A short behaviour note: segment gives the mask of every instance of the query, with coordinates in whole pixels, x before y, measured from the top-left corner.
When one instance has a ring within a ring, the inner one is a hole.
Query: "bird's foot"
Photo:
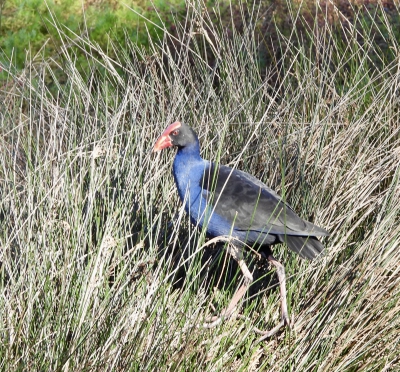
[[[274,335],[283,327],[287,327],[289,330],[293,328],[294,324],[294,319],[293,317],[291,322],[287,314],[283,314],[280,323],[269,331],[263,331],[255,327],[254,329],[255,333],[262,335],[257,341],[257,343],[261,342],[270,337]]]
[[[210,318],[204,323],[203,322],[203,327],[206,328],[210,329],[213,328],[222,323],[222,321],[230,318],[234,313],[236,309],[236,307],[233,307],[235,308],[229,310],[229,308],[227,308],[222,311],[220,316],[214,316]]]
[[[279,329],[285,325],[285,321],[282,320],[279,324],[270,330],[268,331],[262,331],[259,329],[258,328],[254,328],[254,331],[258,334],[263,335],[257,341],[257,343],[259,343],[272,336],[276,334],[279,330]]]
[[[237,305],[241,299],[243,297],[249,286],[248,280],[244,282],[246,283],[242,285],[237,291],[234,295],[229,304],[227,308],[226,308],[222,311],[220,316],[215,316],[210,319],[203,324],[204,328],[212,328],[218,325],[225,319],[227,319],[232,316],[236,309]]]

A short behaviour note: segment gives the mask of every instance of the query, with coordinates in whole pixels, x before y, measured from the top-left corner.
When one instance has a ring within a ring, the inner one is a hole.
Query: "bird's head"
[[[160,137],[157,140],[153,148],[153,152],[159,151],[169,147],[176,146],[181,148],[189,146],[198,143],[198,139],[196,134],[191,127],[183,123],[176,121],[167,127]]]

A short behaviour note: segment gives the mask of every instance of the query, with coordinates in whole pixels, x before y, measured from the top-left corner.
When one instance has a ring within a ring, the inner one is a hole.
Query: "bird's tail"
[[[324,246],[316,237],[312,236],[307,237],[295,236],[291,236],[287,235],[283,238],[289,248],[293,251],[298,254],[303,258],[310,260],[314,259],[321,254],[325,250]]]

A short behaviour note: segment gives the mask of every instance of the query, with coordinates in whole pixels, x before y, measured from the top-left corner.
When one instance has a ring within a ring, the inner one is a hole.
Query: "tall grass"
[[[308,35],[279,35],[276,63],[263,70],[259,55],[262,40],[255,37],[260,15],[257,11],[243,11],[244,27],[240,33],[233,27],[228,31],[199,4],[189,2],[187,19],[176,21],[176,29],[146,51],[132,43],[126,51],[110,41],[109,48],[118,51],[114,60],[84,36],[72,39],[60,23],[53,23],[64,42],[61,67],[68,76],[55,97],[47,90],[46,77],[55,75],[52,61],[28,57],[25,70],[17,73],[2,67],[9,80],[1,89],[0,230],[0,370],[125,371],[190,371],[244,370],[299,371],[392,371],[400,369],[400,249],[400,197],[399,44],[391,36],[391,23],[384,19],[378,27],[385,29],[392,58],[375,59],[379,49],[368,29],[374,22],[362,24],[363,42],[359,41],[360,31],[348,24],[337,31],[331,25],[313,25]],[[223,250],[204,248],[205,237],[190,224],[179,202],[170,171],[174,151],[151,154],[152,145],[166,125],[177,119],[186,121],[198,131],[204,156],[252,173],[285,196],[299,214],[330,230],[326,256],[309,264],[282,246],[273,247],[277,257],[285,263],[288,277],[288,300],[295,327],[259,344],[252,327],[271,328],[279,319],[279,292],[265,263],[247,256],[257,280],[241,310],[242,314],[209,331],[198,326],[206,317],[221,310],[241,280]],[[80,48],[87,53],[88,73],[79,72],[74,51]],[[303,19],[294,11],[293,24]]]

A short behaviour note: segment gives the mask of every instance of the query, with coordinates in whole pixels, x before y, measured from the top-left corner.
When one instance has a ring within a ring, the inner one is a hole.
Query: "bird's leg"
[[[287,307],[286,288],[286,279],[284,266],[271,255],[270,254],[267,258],[270,263],[276,267],[279,282],[280,286],[280,290],[281,310],[281,319],[284,323],[286,326],[290,327],[290,323],[288,313]]]
[[[222,322],[223,318],[229,318],[234,311],[238,303],[242,298],[245,294],[254,279],[248,268],[243,258],[242,248],[230,244],[227,250],[237,262],[244,276],[244,282],[242,286],[238,289],[232,298],[228,306],[221,313],[219,317],[215,316],[210,319],[210,322],[204,323],[204,328],[210,328],[214,327]]]
[[[236,306],[240,300],[244,295],[253,281],[253,277],[248,268],[244,260],[242,259],[241,259],[237,261],[240,268],[245,278],[244,279],[244,283],[236,292],[232,298],[228,306],[225,310],[222,311],[221,315],[225,317],[229,317],[233,312],[236,307]]]
[[[268,255],[267,259],[270,263],[276,267],[278,277],[280,286],[281,315],[281,322],[270,331],[261,331],[255,327],[255,332],[263,335],[258,341],[258,342],[262,341],[278,332],[281,327],[287,325],[290,329],[290,324],[287,307],[286,290],[286,282],[285,271],[284,266],[271,255]]]

